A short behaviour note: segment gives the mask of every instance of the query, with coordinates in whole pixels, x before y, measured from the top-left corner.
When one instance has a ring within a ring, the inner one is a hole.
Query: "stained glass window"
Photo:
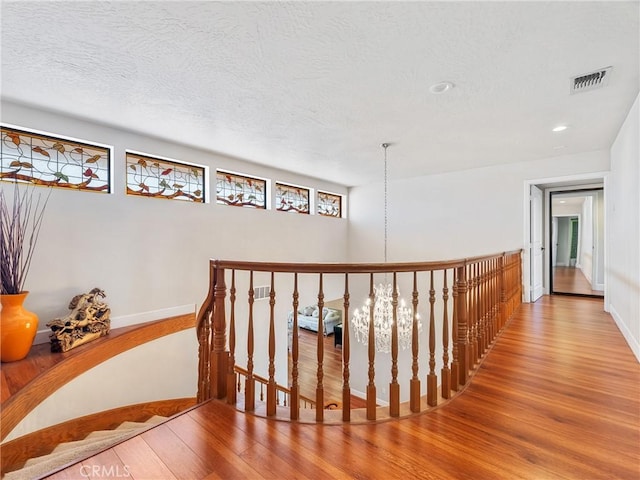
[[[38,134],[2,126],[1,131],[0,158],[0,180],[26,182],[38,185],[107,193],[111,192],[110,164],[111,148],[78,142],[47,135]]]
[[[205,194],[205,168],[185,163],[148,156],[127,151],[126,155],[127,171],[127,194],[158,198],[181,200],[204,203]]]
[[[235,206],[248,207],[266,209],[266,180],[248,176],[228,172],[221,170],[217,170],[217,203]]]
[[[317,214],[325,216],[330,216],[340,218],[342,217],[342,196],[340,195],[328,193],[326,192],[318,191],[318,199]]]
[[[276,206],[277,210],[282,211],[296,213],[309,214],[309,201],[310,193],[309,189],[280,183],[276,183]]]

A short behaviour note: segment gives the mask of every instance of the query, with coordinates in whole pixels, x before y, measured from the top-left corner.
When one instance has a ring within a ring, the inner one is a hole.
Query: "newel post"
[[[457,292],[456,301],[457,323],[457,335],[459,366],[459,384],[464,386],[467,382],[469,373],[470,347],[468,339],[468,327],[467,323],[468,319],[468,296],[466,277],[466,266],[456,267],[456,280]]]
[[[215,267],[214,303],[213,312],[213,341],[211,359],[211,397],[219,399],[225,398],[227,388],[226,377],[228,366],[229,353],[226,349],[226,325],[225,302],[226,293],[225,272],[223,268]]]

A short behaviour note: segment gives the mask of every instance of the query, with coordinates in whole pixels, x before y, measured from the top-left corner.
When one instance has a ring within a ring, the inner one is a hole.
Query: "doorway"
[[[550,250],[550,293],[596,297],[604,297],[604,197],[602,188],[594,189],[550,192],[549,230],[551,238],[549,244]]]

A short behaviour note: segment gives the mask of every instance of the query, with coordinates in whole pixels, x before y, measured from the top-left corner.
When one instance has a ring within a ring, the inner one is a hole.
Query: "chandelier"
[[[388,282],[385,273],[385,283],[376,285],[373,289],[374,297],[373,310],[371,306],[371,298],[366,300],[361,310],[356,309],[351,320],[355,333],[356,341],[368,346],[369,333],[371,321],[373,321],[373,326],[376,352],[390,353],[393,338],[394,310],[394,295],[397,303],[395,315],[398,339],[398,343],[404,350],[412,344],[412,338],[414,317],[417,324],[418,332],[422,327],[418,314],[413,314],[411,309],[407,307],[404,299],[397,300],[401,296],[398,287]],[[383,143],[384,153],[384,262],[387,263],[387,239],[388,235],[387,194],[388,187],[387,170],[387,149],[390,143]],[[370,318],[373,312],[373,320]]]

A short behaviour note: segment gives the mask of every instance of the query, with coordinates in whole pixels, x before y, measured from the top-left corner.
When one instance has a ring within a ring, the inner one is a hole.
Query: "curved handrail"
[[[521,253],[520,249],[486,255],[482,255],[453,260],[424,262],[354,263],[338,263],[334,262],[320,263],[296,262],[262,262],[209,259],[211,269],[217,268],[243,270],[250,270],[264,272],[289,273],[360,273],[364,274],[371,273],[398,272],[427,271],[447,269],[465,266],[471,263],[498,258],[507,255]],[[213,289],[210,288],[209,294],[205,300],[206,304],[213,296]]]

